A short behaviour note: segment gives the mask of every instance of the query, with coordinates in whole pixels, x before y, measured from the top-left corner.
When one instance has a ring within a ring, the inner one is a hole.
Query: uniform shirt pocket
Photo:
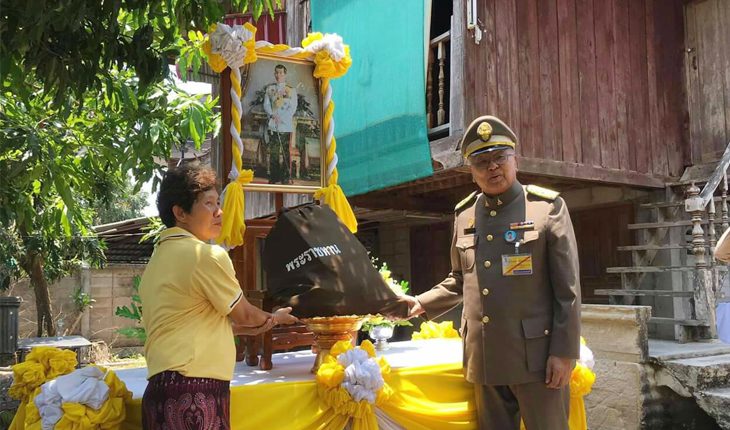
[[[462,269],[462,271],[470,271],[473,269],[475,262],[475,258],[476,236],[473,235],[469,236],[463,236],[457,238],[456,247],[459,253]]]
[[[531,230],[530,231],[526,231],[524,232],[523,241],[522,239],[523,244],[526,244],[533,241],[537,240],[539,237],[539,231]]]
[[[546,367],[546,363],[549,353],[550,341],[552,329],[552,318],[548,317],[536,317],[521,320],[525,341],[525,353],[528,371],[533,372],[544,370]]]

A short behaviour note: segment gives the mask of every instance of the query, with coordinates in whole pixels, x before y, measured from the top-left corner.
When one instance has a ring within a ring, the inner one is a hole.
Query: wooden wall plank
[[[725,131],[724,99],[720,77],[723,73],[720,55],[721,46],[727,47],[728,40],[721,41],[719,35],[719,27],[729,23],[719,23],[718,18],[719,9],[718,4],[721,0],[710,0],[697,5],[698,46],[698,63],[701,85],[700,90],[701,104],[703,111],[702,118],[703,136],[708,142],[706,147],[708,159],[717,159],[724,149],[727,142]]]
[[[519,66],[517,70],[517,81],[520,96],[514,104],[520,111],[520,123],[511,125],[517,134],[524,156],[542,158],[546,158],[540,131],[542,123],[541,118],[545,113],[544,106],[540,106],[540,63],[538,39],[538,21],[536,0],[519,0],[516,5],[516,32],[517,56]]]
[[[648,78],[646,68],[646,19],[644,0],[633,0],[629,18],[630,64],[630,73],[632,77],[629,86],[631,97],[629,101],[628,129],[629,140],[635,146],[636,164],[637,171],[643,173],[649,173],[651,164],[650,160],[648,102],[646,90],[648,86]]]
[[[685,10],[685,45],[686,49],[685,64],[685,80],[687,84],[687,107],[689,114],[689,140],[691,151],[691,160],[692,164],[700,164],[702,161],[702,149],[700,121],[702,109],[700,105],[698,96],[699,92],[699,71],[697,65],[697,57],[698,43],[697,39],[696,8],[689,5]]]
[[[450,88],[449,95],[449,119],[450,135],[462,134],[468,125],[464,116],[465,100],[464,73],[465,63],[464,59],[466,42],[465,38],[466,28],[466,18],[463,8],[458,7],[453,10],[451,18],[451,23],[450,34],[451,38],[449,59],[451,68],[450,72],[449,81]]]
[[[560,94],[561,129],[562,133],[562,157],[563,161],[582,163],[582,156],[579,105],[578,67],[577,48],[577,23],[575,5],[575,0],[557,0],[559,54]]]
[[[509,46],[509,31],[516,31],[516,29],[509,29],[506,21],[506,13],[504,9],[505,2],[495,0],[494,7],[495,56],[495,69],[497,78],[495,83],[496,93],[496,98],[495,109],[492,114],[499,117],[508,122],[511,121],[509,103],[509,90],[506,81],[510,76],[510,72],[508,56],[510,55]],[[521,147],[518,147],[518,153],[521,153]]]
[[[474,112],[473,118],[483,114],[489,114],[496,115],[498,106],[496,63],[496,49],[495,16],[496,0],[486,0],[484,3],[484,21],[485,25],[482,43],[484,46],[482,51],[486,64],[484,69],[486,72],[486,82],[488,86],[486,93],[486,110],[479,112]]]
[[[483,35],[480,45],[475,45],[470,33],[466,43],[466,102],[467,122],[481,114],[494,114],[515,129],[521,141],[517,153],[528,158],[565,161],[627,172],[679,176],[688,160],[681,152],[689,148],[685,130],[687,97],[683,88],[683,0],[519,0],[486,0],[478,3]],[[720,56],[714,63],[724,65],[725,58]]]
[[[660,128],[667,156],[667,169],[670,176],[681,176],[689,159],[689,145],[687,139],[687,118],[685,82],[683,77],[684,53],[683,4],[681,0],[674,0],[670,2],[663,2],[661,7],[655,8],[655,29],[661,34],[659,46],[660,54],[657,58],[661,60],[658,64],[657,73],[662,79],[662,83],[658,98],[661,119]]]
[[[583,156],[583,163],[594,166],[600,166],[600,147],[598,133],[598,107],[596,77],[596,60],[594,26],[594,0],[577,0],[576,4],[577,14],[577,34],[579,94],[580,123],[581,127],[581,140]]]
[[[517,2],[522,0],[498,0],[498,2],[504,4],[506,13],[505,15],[506,21],[503,23],[508,27],[507,31],[509,44],[509,74],[502,82],[503,85],[507,85],[509,89],[509,100],[510,118],[507,124],[513,127],[521,123],[521,114],[519,101],[521,96],[519,85],[519,80],[517,79],[519,67],[517,52],[517,34],[523,30],[517,28],[516,6]]]
[[[540,113],[542,136],[538,132],[536,137],[541,139],[541,146],[544,151],[544,159],[563,160],[561,147],[562,143],[561,119],[559,49],[557,0],[539,0],[538,5],[539,50],[540,104],[537,108]]]
[[[479,45],[474,44],[474,31],[467,30],[464,39],[464,89],[465,93],[464,102],[465,127],[469,127],[468,126],[480,110],[479,103],[484,101],[479,95],[484,91],[493,87],[493,83],[485,82],[485,73],[478,65],[483,61],[487,61],[483,57],[486,53],[481,50]],[[454,2],[454,7],[461,9],[461,13],[466,17],[467,2]],[[492,27],[490,22],[486,22],[485,29],[489,31]]]
[[[724,73],[723,80],[724,108],[725,124],[725,143],[726,147],[730,140],[730,47],[728,41],[730,41],[730,1],[718,1],[718,19],[721,24],[719,38],[720,43],[719,48],[725,48],[721,50],[722,60],[722,64],[721,69]]]
[[[596,70],[598,117],[598,130],[601,159],[601,166],[611,168],[619,168],[616,129],[616,94],[614,86],[614,53],[615,49],[613,5],[613,1],[596,1],[594,5],[594,16],[596,51]]]
[[[513,113],[512,101],[513,92],[512,85],[518,85],[517,73],[513,73],[512,58],[516,59],[516,48],[512,48],[511,39],[517,30],[514,20],[514,2],[510,0],[497,0],[495,4],[494,22],[496,39],[496,73],[497,77],[496,84],[497,102],[493,114],[501,119],[514,128],[518,123],[517,118]],[[522,156],[524,149],[524,145],[517,145],[517,153]]]
[[[651,162],[652,163],[651,172],[661,175],[668,175],[666,144],[662,141],[662,137],[659,108],[658,91],[657,87],[661,85],[662,80],[662,76],[657,73],[657,54],[662,41],[660,40],[661,33],[656,30],[655,15],[655,0],[646,0],[646,34],[647,54],[648,94],[649,105]]]
[[[619,168],[625,170],[636,170],[636,149],[633,142],[629,143],[628,134],[628,98],[633,96],[628,94],[629,84],[632,78],[630,71],[629,13],[630,15],[629,0],[615,0],[613,14],[614,38],[616,45],[613,51],[614,65],[614,80],[616,111],[616,121],[615,125]]]

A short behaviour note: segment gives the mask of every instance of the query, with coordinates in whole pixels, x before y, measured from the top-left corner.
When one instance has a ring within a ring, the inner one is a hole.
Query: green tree
[[[198,147],[207,134],[217,130],[217,116],[212,112],[216,100],[201,101],[176,89],[171,81],[165,80],[142,87],[137,77],[129,70],[118,70],[102,86],[99,92],[87,91],[81,100],[72,95],[59,106],[55,105],[51,95],[44,91],[43,85],[29,76],[25,84],[30,97],[5,89],[0,100],[0,177],[4,178],[0,191],[0,225],[10,242],[0,248],[0,261],[15,261],[4,270],[5,276],[0,285],[8,283],[7,277],[29,276],[35,295],[38,314],[38,334],[55,335],[48,284],[66,274],[82,259],[97,265],[103,261],[102,249],[90,228],[95,217],[91,202],[100,199],[112,200],[115,181],[132,174],[139,184],[154,177],[154,187],[159,181],[162,167],[155,161],[168,159],[172,146],[191,139]]]
[[[205,31],[213,24],[222,20],[224,13],[251,11],[256,19],[266,10],[273,17],[274,6],[281,6],[280,0],[78,0],[49,1],[41,0],[2,0],[0,16],[0,80],[6,88],[22,91],[26,76],[32,74],[43,84],[45,94],[53,97],[54,104],[61,105],[71,94],[81,101],[88,90],[98,91],[113,78],[117,68],[129,67],[137,74],[141,89],[168,76],[168,63],[179,55],[181,47],[186,45],[181,38],[191,30]]]
[[[94,211],[93,224],[98,225],[111,223],[136,218],[143,216],[144,209],[147,205],[148,193],[143,191],[135,191],[133,186],[129,178],[121,178],[113,183],[109,193],[101,193],[92,200],[91,205]]]
[[[153,190],[159,182],[161,167],[154,161],[167,159],[173,145],[190,140],[199,145],[205,135],[217,129],[212,99],[204,102],[178,92],[166,78],[169,64],[181,53],[193,68],[200,64],[200,32],[222,19],[224,12],[251,10],[257,19],[265,9],[273,15],[273,5],[281,6],[279,0],[118,0],[86,1],[2,0],[0,11],[0,168],[0,288],[7,287],[12,279],[28,275],[35,293],[38,316],[38,334],[55,335],[48,284],[66,273],[82,258],[100,265],[103,249],[90,228],[94,220],[93,201],[111,197],[115,182],[132,174],[137,185],[154,178]],[[180,36],[190,34],[198,36],[190,43]]]

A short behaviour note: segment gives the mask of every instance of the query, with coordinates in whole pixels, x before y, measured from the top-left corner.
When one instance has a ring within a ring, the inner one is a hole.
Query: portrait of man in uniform
[[[271,185],[278,189],[296,187],[301,188],[321,186],[323,161],[321,157],[323,141],[321,135],[321,104],[318,81],[313,76],[313,64],[305,61],[295,61],[284,58],[262,56],[242,73],[243,98],[242,105],[244,109],[241,137],[243,148],[242,155],[243,167],[254,171],[253,187]]]
[[[298,101],[296,89],[286,82],[287,68],[282,64],[277,64],[274,68],[274,74],[275,82],[265,86],[263,104],[264,110],[268,116],[267,126],[268,130],[265,137],[269,151],[269,183],[289,184],[291,179],[290,139],[293,129],[293,117],[296,110]]]
[[[422,314],[428,319],[437,318],[463,301],[461,324],[465,378],[474,385],[479,429],[520,429],[520,418],[528,429],[568,429],[569,385],[571,373],[580,350],[580,291],[577,247],[568,208],[557,192],[534,185],[522,185],[517,179],[517,136],[503,121],[491,115],[476,118],[468,128],[461,142],[462,154],[479,189],[456,205],[451,250],[451,271],[442,282],[416,297],[407,297],[411,316]]]

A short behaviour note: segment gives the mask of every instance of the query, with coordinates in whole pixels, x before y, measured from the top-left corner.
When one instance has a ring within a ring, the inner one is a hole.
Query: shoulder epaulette
[[[458,211],[465,207],[470,203],[475,200],[479,192],[475,191],[472,193],[464,199],[457,204],[453,210]]]
[[[526,190],[529,193],[548,200],[554,200],[558,197],[560,193],[556,191],[534,185],[527,185]]]

